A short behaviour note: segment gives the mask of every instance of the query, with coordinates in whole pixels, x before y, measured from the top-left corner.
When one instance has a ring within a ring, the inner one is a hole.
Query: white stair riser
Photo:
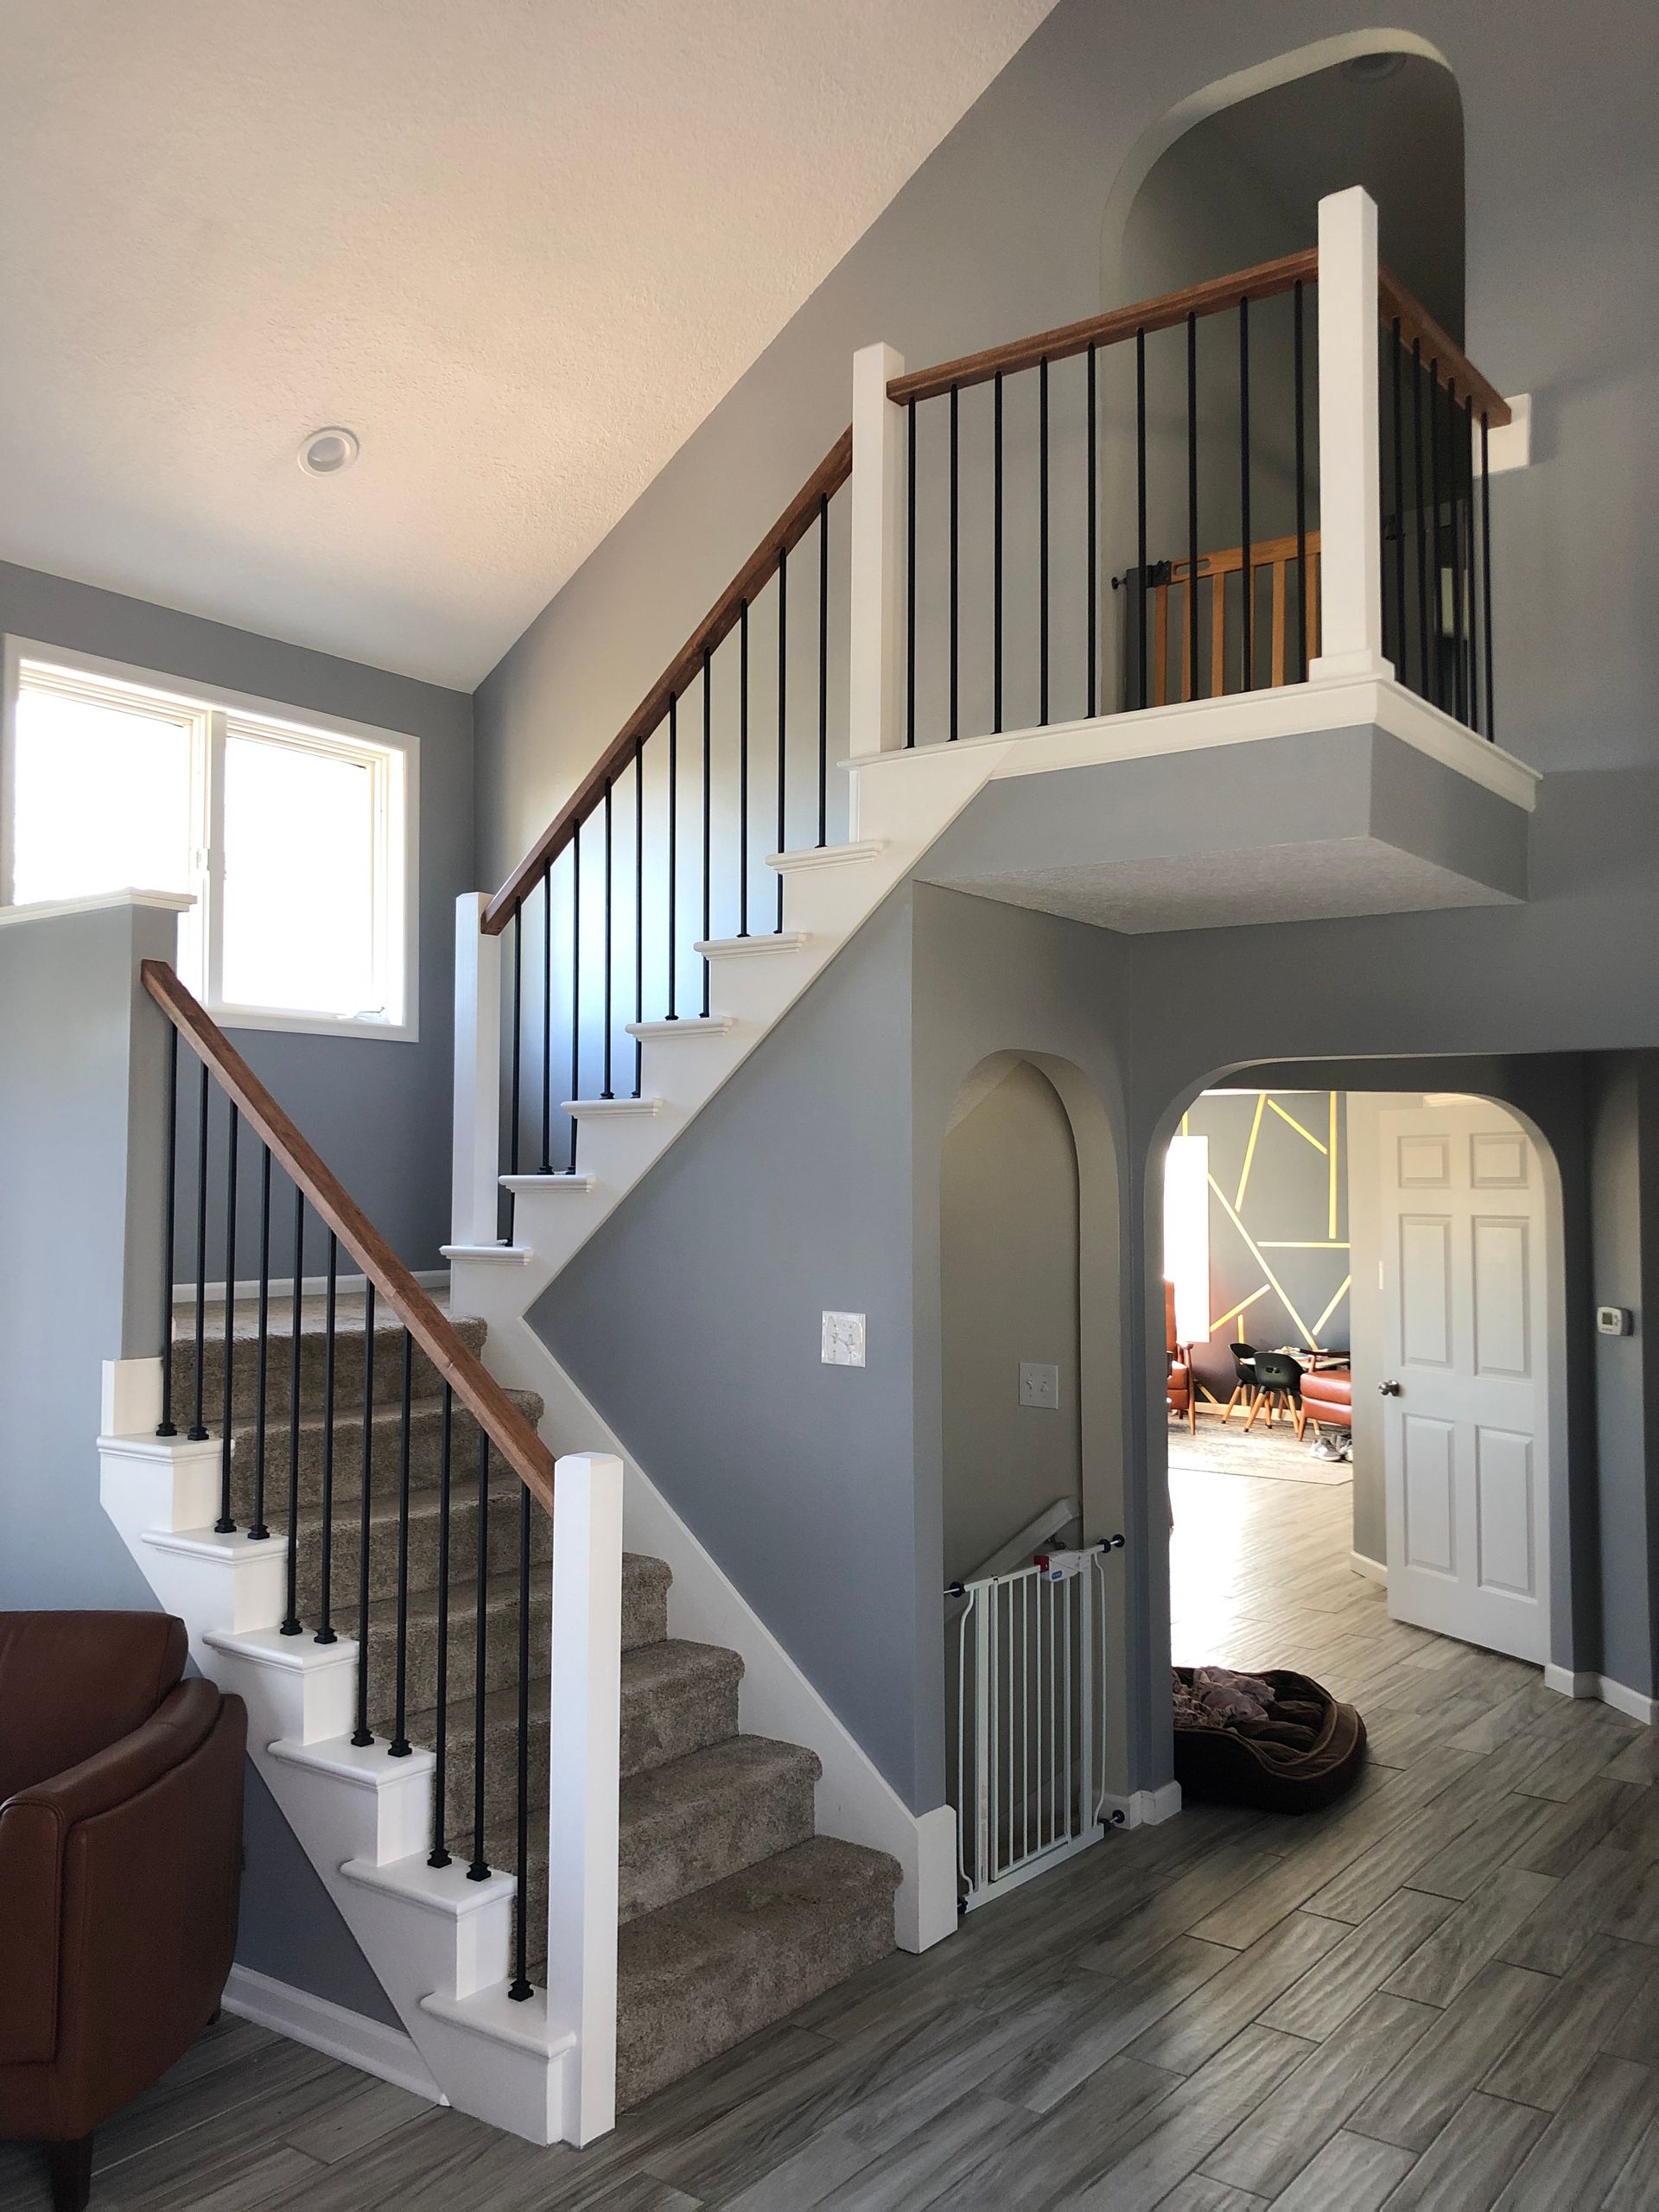
[[[285,1548],[280,1541],[254,1546],[242,1535],[214,1536],[220,1462],[216,1444],[114,1434],[99,1439],[101,1500],[162,1606],[186,1622],[192,1655],[205,1675],[248,1705],[250,1755],[436,2082],[454,2107],[537,2144],[558,2139],[572,2095],[567,2082],[570,2038],[549,2032],[543,1999],[511,2010],[543,2040],[542,2049],[508,2048],[461,2018],[440,2018],[423,2005],[428,1998],[493,2006],[510,1973],[513,1896],[510,1881],[468,1886],[461,1864],[440,1875],[428,1867],[434,1783],[429,1751],[393,1762],[383,1745],[353,1747],[357,1647],[350,1637],[329,1646],[277,1635],[285,1599]],[[158,1396],[159,1360],[106,1363],[105,1406],[132,1414]]]
[[[772,952],[713,957],[710,962],[711,1002],[721,1011],[732,1014],[743,1027],[746,1044],[751,1048],[817,972],[835,947],[813,938],[801,947]]]

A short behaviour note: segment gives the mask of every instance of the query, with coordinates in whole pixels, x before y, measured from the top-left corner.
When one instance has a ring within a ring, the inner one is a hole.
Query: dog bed
[[[1217,1668],[1176,1668],[1174,1671],[1174,1773],[1185,1798],[1236,1803],[1268,1811],[1307,1812],[1328,1804],[1351,1787],[1364,1761],[1366,1738],[1362,1716],[1308,1676],[1280,1669],[1248,1675]]]

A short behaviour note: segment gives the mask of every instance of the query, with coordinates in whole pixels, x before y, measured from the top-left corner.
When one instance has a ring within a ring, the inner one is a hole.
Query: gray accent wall
[[[411,1042],[256,1031],[236,1031],[237,1046],[408,1264],[435,1268],[448,1232],[454,899],[474,887],[472,707],[464,695],[48,575],[0,563],[0,632],[197,683],[220,685],[307,711],[339,716],[419,738],[421,781],[419,1041]]]
[[[159,1347],[165,1024],[137,982],[139,959],[169,957],[175,926],[171,913],[124,906],[0,928],[0,1609],[154,1609],[155,1596],[99,1501],[101,1363],[112,1357],[152,1356]],[[250,1764],[246,1770],[245,1867],[238,1957],[241,1963],[394,2025],[397,2017],[297,1842]]]

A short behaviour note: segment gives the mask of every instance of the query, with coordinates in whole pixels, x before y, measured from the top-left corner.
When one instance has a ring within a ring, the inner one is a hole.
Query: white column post
[[[614,1455],[562,1456],[556,1465],[552,1580],[547,1998],[549,2026],[574,2032],[576,2048],[566,2063],[563,2139],[581,2146],[611,2128],[615,2117],[623,1467]]]
[[[496,1243],[499,1158],[500,1075],[500,939],[483,933],[480,919],[489,902],[487,893],[467,893],[458,898],[456,909],[454,1056],[453,1115],[451,1243],[461,1247]]]
[[[1355,186],[1319,200],[1318,290],[1321,652],[1310,663],[1310,677],[1387,677],[1395,671],[1382,652],[1380,453],[1379,445],[1377,213],[1364,188]]]
[[[849,752],[855,758],[894,749],[903,741],[899,698],[904,589],[904,485],[906,464],[906,410],[887,400],[887,383],[904,371],[904,359],[892,346],[879,343],[861,348],[853,357],[849,699]]]

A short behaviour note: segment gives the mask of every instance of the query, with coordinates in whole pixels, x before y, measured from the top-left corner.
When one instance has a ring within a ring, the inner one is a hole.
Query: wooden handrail
[[[1402,340],[1408,351],[1414,341],[1421,339],[1424,362],[1437,370],[1441,382],[1454,383],[1459,393],[1471,399],[1477,421],[1484,412],[1492,428],[1506,425],[1513,419],[1510,404],[1414,296],[1386,268],[1379,270],[1379,313],[1385,325],[1399,318]]]
[[[374,1287],[544,1511],[552,1513],[556,1461],[544,1443],[282,1109],[166,962],[147,958],[140,963],[143,985],[180,1035],[202,1061]]]
[[[509,924],[514,908],[571,841],[582,823],[602,800],[605,785],[632,760],[636,743],[650,734],[666,715],[671,695],[678,695],[700,671],[704,654],[714,651],[737,624],[744,601],[752,601],[776,570],[780,556],[792,550],[817,518],[822,501],[834,495],[849,479],[853,461],[850,426],[811,474],[572,795],[486,908],[480,925],[486,935],[499,934]]]
[[[1105,347],[1133,338],[1140,329],[1150,332],[1184,324],[1191,315],[1205,316],[1236,306],[1241,299],[1259,300],[1292,290],[1297,283],[1317,280],[1318,250],[1306,249],[1287,257],[938,365],[899,376],[887,384],[888,398],[896,404],[936,397],[965,386],[1085,352],[1090,345]]]

